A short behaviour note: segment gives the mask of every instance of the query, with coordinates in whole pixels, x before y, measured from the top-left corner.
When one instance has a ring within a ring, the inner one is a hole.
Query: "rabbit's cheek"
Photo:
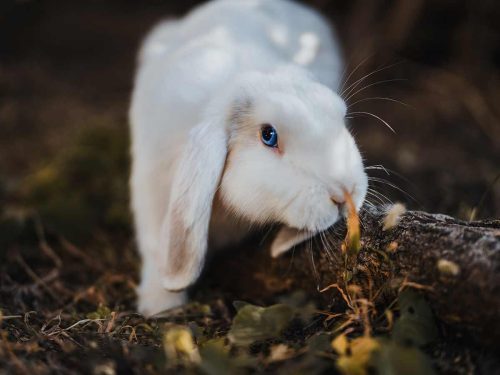
[[[294,200],[294,202],[288,206],[284,213],[284,220],[287,225],[300,229],[306,229],[315,232],[322,231],[335,224],[339,217],[338,207],[331,202],[326,192],[320,192],[313,188],[311,191],[304,192],[301,196]]]
[[[365,173],[363,172],[356,184],[356,185],[353,196],[356,207],[359,211],[363,205],[367,194],[368,183],[368,179]]]

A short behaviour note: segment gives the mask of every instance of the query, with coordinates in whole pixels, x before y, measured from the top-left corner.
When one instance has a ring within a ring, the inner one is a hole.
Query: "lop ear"
[[[276,258],[283,254],[302,242],[312,237],[314,233],[309,231],[301,230],[289,227],[285,225],[279,231],[273,241],[271,245],[271,257]]]
[[[167,290],[178,291],[186,288],[197,279],[202,269],[207,249],[208,235],[213,199],[216,192],[225,162],[227,150],[227,137],[223,122],[208,121],[199,124],[190,131],[186,146],[181,155],[172,183],[167,212],[162,224],[162,228],[160,244],[161,250],[166,256],[162,269],[163,285]]]

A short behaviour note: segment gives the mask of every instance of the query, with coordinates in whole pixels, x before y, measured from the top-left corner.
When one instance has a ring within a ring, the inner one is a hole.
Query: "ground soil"
[[[208,298],[211,314],[199,306],[192,306],[164,322],[147,322],[133,312],[138,261],[127,211],[127,111],[140,39],[157,20],[183,14],[198,2],[148,0],[140,2],[125,0],[60,2],[55,0],[25,1],[6,0],[0,6],[0,213],[0,307],[2,316],[0,364],[9,372],[95,372],[109,368],[120,373],[157,371],[162,360],[161,335],[164,324],[196,322],[205,329],[206,335],[213,338],[228,330],[235,312],[228,297],[214,285]],[[349,118],[349,123],[369,166],[383,165],[388,172],[371,168],[372,186],[381,194],[371,201],[402,201],[410,208],[449,214],[463,219],[500,217],[500,30],[498,26],[500,8],[494,0],[469,1],[421,0],[410,3],[381,0],[335,1],[311,0],[312,4],[334,23],[345,51],[346,77],[355,70],[347,84],[371,73],[362,87],[371,85],[348,100],[352,111],[370,112],[390,123],[397,133],[393,134],[373,116]],[[105,183],[88,184],[84,173],[73,175],[72,180],[42,194],[36,189],[48,167],[72,164],[66,159],[90,132],[115,153],[114,143],[118,138],[118,155],[107,171],[116,176],[113,188],[103,197],[96,194]],[[436,366],[443,373],[493,373],[492,361],[483,351],[470,351],[460,338],[428,350],[444,360]],[[93,204],[107,207],[62,219],[78,230],[69,230],[49,215],[54,211],[46,201],[52,190],[59,193],[72,190],[74,200],[56,201],[65,208]],[[120,193],[118,207],[106,205],[117,189]],[[311,334],[303,330],[297,343]],[[381,177],[391,184],[378,181]]]

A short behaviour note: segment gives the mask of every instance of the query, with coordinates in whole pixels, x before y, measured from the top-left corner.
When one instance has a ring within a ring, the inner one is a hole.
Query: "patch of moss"
[[[128,205],[128,168],[129,164],[128,147],[128,132],[124,129],[102,128],[88,128],[80,134],[72,145],[61,151],[56,157],[27,178],[23,187],[26,202],[40,214],[44,225],[73,240],[80,240],[102,230],[128,231],[130,227],[130,217]]]

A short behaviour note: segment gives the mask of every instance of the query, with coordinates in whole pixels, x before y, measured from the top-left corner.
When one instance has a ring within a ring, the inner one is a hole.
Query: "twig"
[[[16,260],[19,264],[25,271],[35,282],[36,285],[40,285],[54,300],[60,303],[61,301],[59,297],[55,294],[42,278],[39,277],[28,264],[24,261],[23,257],[19,254],[17,254]]]

